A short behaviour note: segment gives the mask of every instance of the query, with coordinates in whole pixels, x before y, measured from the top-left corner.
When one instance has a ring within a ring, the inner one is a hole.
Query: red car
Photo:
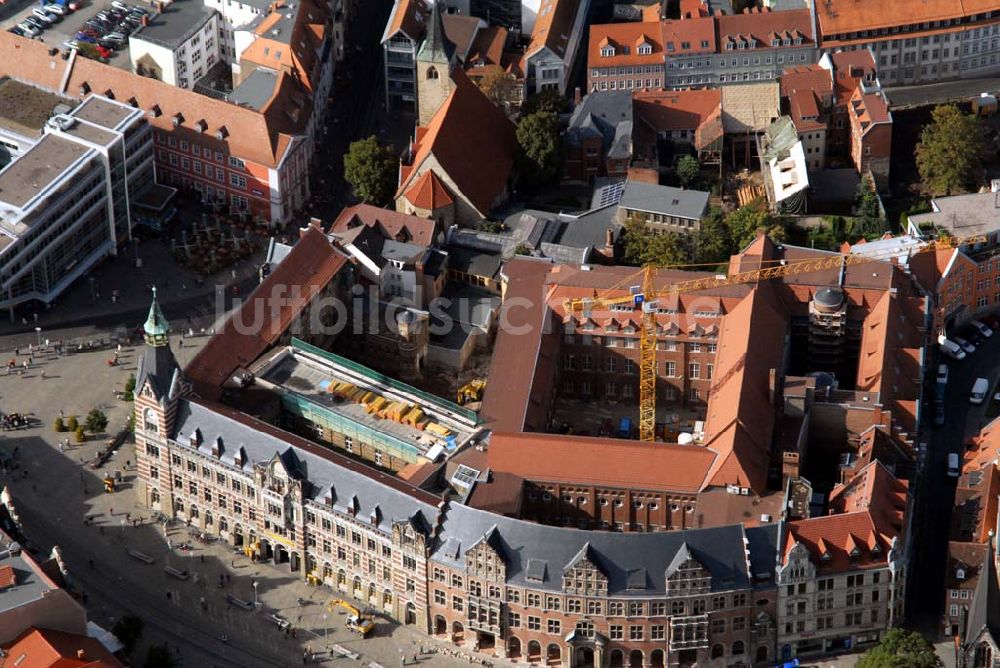
[[[106,48],[99,45],[94,45],[95,49],[99,55],[103,58],[111,58],[112,52]]]

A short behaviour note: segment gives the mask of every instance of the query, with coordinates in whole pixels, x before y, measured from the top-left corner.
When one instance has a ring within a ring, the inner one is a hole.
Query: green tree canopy
[[[922,128],[920,141],[915,150],[915,158],[921,178],[926,186],[935,194],[950,194],[974,187],[981,171],[983,137],[981,127],[976,116],[964,114],[956,105],[938,105],[932,112],[932,123]]]
[[[86,430],[92,433],[99,433],[104,431],[108,424],[108,418],[103,412],[96,408],[93,408],[88,414],[85,422]]]
[[[344,156],[344,178],[359,198],[366,203],[380,206],[386,204],[394,192],[398,173],[398,163],[390,148],[380,144],[374,135],[364,139],[352,142],[348,151]]]
[[[935,653],[931,644],[919,633],[896,628],[889,630],[878,645],[865,652],[857,662],[856,668],[937,668],[943,665],[941,661]]]
[[[700,168],[698,161],[692,155],[683,155],[677,162],[675,169],[675,173],[679,182],[682,187],[687,188],[691,186],[699,176]]]
[[[127,652],[131,653],[144,628],[144,621],[139,617],[135,615],[125,615],[116,622],[112,628],[112,633],[122,642]]]
[[[734,251],[732,237],[729,229],[725,222],[722,211],[716,207],[712,207],[707,215],[701,222],[695,241],[695,261],[699,263],[726,263]]]
[[[859,185],[856,203],[857,214],[850,228],[850,235],[856,238],[850,240],[854,241],[857,237],[863,237],[868,240],[876,239],[887,230],[880,206],[878,196],[871,182],[867,179],[863,179]]]
[[[151,645],[148,650],[146,659],[144,664],[144,668],[174,668],[178,664],[166,644],[160,645]]]
[[[769,212],[763,199],[758,199],[730,213],[725,221],[730,233],[734,250],[738,252],[751,243],[756,237],[757,229],[764,229],[774,241],[782,241],[785,237],[784,225]]]
[[[517,155],[519,171],[529,188],[553,182],[558,175],[561,153],[559,120],[555,113],[547,111],[540,111],[524,117],[518,123],[516,134],[518,145]]]
[[[556,114],[566,113],[569,108],[569,100],[557,90],[553,89],[545,89],[527,98],[522,108],[522,117],[529,116],[538,112],[548,112]]]
[[[680,236],[674,233],[652,234],[643,222],[637,219],[630,219],[625,222],[623,232],[624,236],[622,260],[624,264],[639,266],[650,264],[661,266],[683,264],[688,262],[688,253]]]

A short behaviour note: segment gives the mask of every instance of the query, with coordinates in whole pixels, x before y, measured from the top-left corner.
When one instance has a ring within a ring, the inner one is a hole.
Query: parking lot
[[[111,0],[78,0],[79,7],[76,11],[68,12],[46,27],[36,38],[45,43],[58,47],[63,47],[64,43],[77,39],[77,32],[85,28],[85,24],[99,13],[108,11],[111,7]],[[17,11],[0,22],[0,27],[7,30],[24,22],[26,18],[33,15],[33,10],[42,6],[38,1],[25,3]],[[126,69],[131,69],[127,43],[117,50],[109,50],[107,63]],[[128,2],[128,7],[136,6],[150,11],[146,2]]]

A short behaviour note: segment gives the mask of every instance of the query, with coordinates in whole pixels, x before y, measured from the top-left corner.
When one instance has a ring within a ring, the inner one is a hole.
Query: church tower
[[[144,327],[145,347],[138,361],[134,393],[135,403],[135,424],[138,444],[142,434],[153,440],[162,441],[171,436],[178,400],[186,390],[186,383],[170,348],[168,335],[169,327],[156,298],[156,291],[154,287],[152,303]]]
[[[426,126],[448,98],[455,85],[452,76],[452,69],[455,65],[454,45],[448,40],[445,34],[438,0],[431,0],[432,8],[427,23],[427,28],[424,40],[417,53],[416,60],[416,78],[418,122],[419,126]]]

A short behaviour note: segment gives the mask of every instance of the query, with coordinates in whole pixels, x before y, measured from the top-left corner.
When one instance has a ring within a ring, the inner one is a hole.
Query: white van
[[[989,390],[989,380],[985,378],[977,378],[975,381],[970,394],[970,403],[976,405],[982,404]]]
[[[960,477],[959,455],[956,453],[949,453],[947,461],[947,473],[949,477]]]
[[[939,343],[940,349],[942,353],[956,360],[964,360],[966,356],[966,352],[954,342],[946,338],[942,338]]]

